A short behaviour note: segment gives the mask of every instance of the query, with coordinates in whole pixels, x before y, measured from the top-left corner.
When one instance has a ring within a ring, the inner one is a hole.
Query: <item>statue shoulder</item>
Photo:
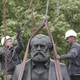
[[[60,66],[63,67],[67,66],[65,64],[60,62]],[[54,60],[52,59],[50,59],[50,64],[53,64],[54,66]]]
[[[18,64],[15,69],[13,76],[13,79],[11,80],[18,80],[18,77],[22,68],[23,64],[21,63],[22,64]],[[28,70],[29,65],[31,60],[30,59],[26,61],[25,70],[23,71],[25,71],[27,67]]]
[[[17,73],[18,72],[21,70],[21,69],[23,65],[22,63],[20,64],[18,64],[15,69]],[[29,65],[31,60],[30,59],[26,61],[26,65],[24,66],[28,66]]]

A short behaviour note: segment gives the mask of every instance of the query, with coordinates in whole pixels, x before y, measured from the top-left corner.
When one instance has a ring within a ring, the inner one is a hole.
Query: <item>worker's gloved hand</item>
[[[56,59],[60,59],[60,56],[58,55],[55,56]]]
[[[21,34],[21,29],[17,29],[16,32],[17,34]]]
[[[17,29],[16,31],[17,35],[16,38],[19,39],[20,38],[22,33],[21,34],[21,29]]]

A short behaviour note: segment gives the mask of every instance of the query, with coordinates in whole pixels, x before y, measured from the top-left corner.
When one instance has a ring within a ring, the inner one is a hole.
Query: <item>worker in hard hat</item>
[[[12,44],[12,38],[9,36],[5,36],[7,37],[3,37],[1,41],[1,44],[5,46],[5,47],[9,46],[8,47],[14,46]]]
[[[17,38],[16,36],[18,43],[18,45],[17,46],[13,46],[13,41],[11,37],[10,36],[6,36],[1,39],[1,43],[3,46],[3,48],[0,48],[0,57],[1,63],[1,67],[3,74],[3,80],[5,80],[7,74],[7,80],[11,80],[12,78],[13,72],[14,74],[14,70],[17,64],[18,65],[21,61],[19,56],[23,48],[23,45],[20,33],[18,31],[17,36]],[[6,70],[7,68],[7,72],[6,74]],[[7,59],[6,57],[7,55]],[[6,58],[6,62],[5,60]],[[5,54],[6,54],[6,55],[5,56]],[[8,66],[5,66],[6,65]],[[5,67],[6,67],[6,68],[5,69]]]
[[[68,30],[65,34],[65,38],[67,42],[68,44],[69,42],[70,48],[70,49],[67,54],[64,54],[60,56],[58,55],[57,57],[58,59],[67,60],[69,61],[68,69],[71,77],[71,80],[80,80],[80,44],[76,42],[77,34],[74,30]]]

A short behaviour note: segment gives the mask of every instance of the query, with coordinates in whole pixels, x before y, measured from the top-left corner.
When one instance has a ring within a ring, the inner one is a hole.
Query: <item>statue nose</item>
[[[41,48],[39,44],[37,50],[41,50]]]

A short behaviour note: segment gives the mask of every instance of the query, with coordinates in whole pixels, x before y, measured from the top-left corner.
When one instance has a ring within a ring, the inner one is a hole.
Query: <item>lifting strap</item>
[[[54,58],[54,62],[55,66],[56,76],[57,80],[64,80],[62,78],[60,66],[60,63],[58,59],[56,59],[57,53],[56,47],[54,42],[49,26],[48,28],[47,20],[45,23],[45,26],[47,30],[49,36],[52,42],[53,46],[54,54],[53,52]]]
[[[18,79],[18,80],[22,80],[22,78],[24,71],[27,57],[29,50],[29,44],[31,39],[42,30],[43,27],[45,26],[47,29],[48,34],[51,39],[53,44],[54,54],[54,60],[55,64],[56,74],[57,80],[62,80],[62,78],[61,73],[59,60],[56,60],[57,51],[56,50],[54,42],[52,38],[50,30],[46,22],[45,21],[41,22],[40,26],[37,28],[37,29],[32,35],[28,42],[28,43],[24,57],[23,61],[21,65],[21,68],[20,73]]]
[[[22,78],[24,71],[25,67],[28,54],[29,50],[30,39],[31,40],[37,33],[38,35],[38,31],[39,33],[44,26],[46,24],[43,22],[42,21],[40,25],[37,29],[32,35],[28,42],[27,46],[23,60],[22,65],[21,63],[21,68],[18,78],[18,80],[22,80]]]

